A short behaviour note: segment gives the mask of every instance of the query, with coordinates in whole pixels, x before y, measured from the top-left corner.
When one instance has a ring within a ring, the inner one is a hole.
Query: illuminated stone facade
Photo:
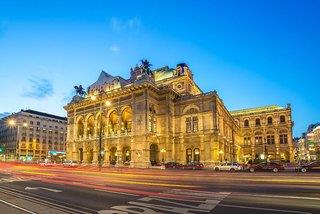
[[[185,63],[178,64],[174,70],[166,66],[155,70],[150,70],[144,61],[141,66],[137,66],[131,70],[131,77],[127,79],[102,72],[97,81],[88,88],[88,93],[86,97],[75,96],[71,102],[65,107],[68,117],[67,158],[87,164],[97,164],[99,160],[100,151],[105,165],[111,164],[128,165],[135,167],[148,167],[156,163],[174,161],[182,163],[195,162],[199,161],[207,165],[215,164],[221,161],[243,161],[242,152],[243,138],[241,128],[236,122],[218,95],[216,91],[203,93],[194,81],[192,72]]]
[[[32,110],[28,109],[29,110],[22,110],[18,112],[1,119],[0,122],[0,146],[5,147],[5,160],[26,160],[26,159],[35,161],[38,160],[42,160],[48,157],[48,153],[50,150],[61,151],[65,151],[67,132],[67,118]]]
[[[293,122],[291,116],[291,108],[289,104],[287,107],[271,106],[240,110],[231,112],[236,122],[240,127],[242,136],[243,136],[241,158],[243,162],[256,159],[267,159],[271,161],[294,161],[294,148],[292,134],[292,130]]]

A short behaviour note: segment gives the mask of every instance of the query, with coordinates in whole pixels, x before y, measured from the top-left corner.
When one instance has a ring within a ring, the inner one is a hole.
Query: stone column
[[[99,163],[98,156],[99,158],[99,146],[98,144],[100,143],[94,142],[93,149],[93,159],[92,164],[94,165],[98,165]]]

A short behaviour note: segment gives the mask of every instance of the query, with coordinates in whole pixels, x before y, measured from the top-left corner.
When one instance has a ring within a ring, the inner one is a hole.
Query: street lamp
[[[162,155],[162,163],[164,163],[164,155],[166,151],[165,147],[164,149],[163,147],[160,151]]]
[[[99,96],[100,106],[100,112],[99,129],[99,148],[98,159],[99,171],[101,171],[102,165],[102,157],[104,154],[104,152],[102,150],[102,135],[104,127],[102,119],[102,105],[101,103],[102,99],[102,95]],[[97,95],[94,94],[90,96],[90,98],[92,101],[96,101],[97,99]],[[111,106],[111,103],[108,99],[105,103],[106,108]],[[102,91],[101,92],[105,94],[107,93],[103,91]]]
[[[224,154],[223,150],[219,150],[219,153],[218,151],[220,158],[220,162],[222,162],[222,155]]]
[[[20,125],[16,122],[17,121],[13,119],[9,119],[7,122],[8,126],[12,128],[15,127],[17,127],[17,146],[16,150],[18,150],[17,160],[18,158],[19,160],[20,154],[19,155],[20,148],[20,143],[19,139],[20,129]],[[22,125],[23,127],[27,127],[28,124],[24,122]]]

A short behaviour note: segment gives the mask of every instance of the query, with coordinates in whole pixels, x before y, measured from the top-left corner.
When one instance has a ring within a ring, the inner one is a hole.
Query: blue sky
[[[0,113],[18,111],[22,108],[29,108],[65,116],[64,106],[73,94],[73,85],[80,84],[87,86],[96,80],[101,70],[128,78],[130,68],[143,58],[148,58],[155,68],[165,65],[172,67],[181,62],[186,62],[194,73],[194,77],[199,86],[205,91],[217,90],[229,110],[275,104],[284,106],[288,103],[292,103],[295,136],[299,136],[310,123],[320,121],[320,89],[319,85],[320,73],[320,28],[319,1],[262,1],[212,1],[121,1],[18,1],[0,1],[0,58],[1,98]]]

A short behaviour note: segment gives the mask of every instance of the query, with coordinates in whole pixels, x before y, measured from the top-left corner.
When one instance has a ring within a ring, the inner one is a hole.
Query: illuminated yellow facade
[[[236,123],[240,126],[242,138],[243,136],[241,155],[243,163],[244,162],[257,159],[266,159],[272,161],[294,161],[294,149],[292,133],[292,129],[293,123],[291,115],[291,108],[289,104],[287,107],[273,106],[268,106],[250,109],[247,109],[235,111],[231,111],[231,115],[235,118]]]
[[[87,164],[98,164],[100,152],[104,164],[129,165],[133,167],[148,167],[157,163],[173,161],[182,163],[195,162],[201,162],[208,166],[223,161],[243,161],[242,152],[243,141],[242,128],[226,108],[216,91],[203,93],[194,81],[192,72],[185,63],[179,64],[173,69],[166,66],[152,71],[144,63],[131,70],[131,78],[127,79],[102,72],[96,82],[89,87],[87,97],[75,96],[71,102],[65,107],[68,117],[67,158]]]

